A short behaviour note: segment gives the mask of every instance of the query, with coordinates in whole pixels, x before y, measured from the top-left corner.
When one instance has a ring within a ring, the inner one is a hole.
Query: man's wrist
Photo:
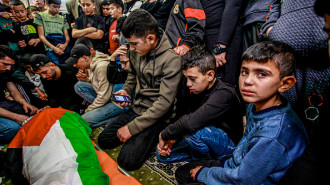
[[[220,44],[215,44],[213,47],[212,51],[214,54],[218,54],[225,53],[227,50],[226,45]]]

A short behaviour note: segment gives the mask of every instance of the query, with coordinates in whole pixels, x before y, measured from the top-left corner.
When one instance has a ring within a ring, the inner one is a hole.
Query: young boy
[[[102,15],[102,16],[105,20],[106,23],[108,19],[111,18],[110,11],[110,1],[104,1],[101,3]]]
[[[124,6],[122,1],[120,0],[111,0],[110,3],[110,10],[111,20],[110,18],[108,22],[106,22],[106,29],[108,32],[108,34],[106,38],[108,41],[109,45],[107,45],[108,51],[111,55],[112,54],[119,48],[119,41],[120,31],[121,29],[119,25],[117,24],[118,18],[122,17],[123,15]]]
[[[35,17],[37,13],[40,13],[40,10],[35,6],[30,6],[27,8],[27,12],[28,18],[34,20]]]
[[[69,54],[69,50],[68,46],[70,39],[68,30],[70,27],[66,20],[63,16],[59,15],[58,16],[61,2],[61,0],[47,0],[46,3],[48,10],[38,13],[34,19],[34,23],[38,25],[38,33],[40,40],[44,43],[47,56],[57,65],[63,63],[68,58]]]
[[[248,107],[247,112],[247,123],[244,135],[234,151],[232,157],[225,161],[207,161],[190,163],[180,167],[176,172],[176,178],[180,184],[198,182],[206,184],[276,184],[283,176],[291,166],[303,153],[306,147],[308,141],[306,133],[302,123],[298,117],[293,111],[287,101],[280,96],[281,93],[289,89],[295,84],[296,80],[292,75],[294,68],[294,56],[288,46],[282,43],[265,41],[256,44],[247,49],[243,55],[243,60],[239,80],[240,93],[245,101],[251,103]]]
[[[173,162],[195,160],[212,157],[220,160],[228,158],[232,153],[236,145],[242,136],[243,130],[242,117],[239,100],[234,88],[230,85],[223,82],[215,76],[216,63],[215,59],[211,52],[204,46],[195,46],[183,56],[181,69],[186,78],[186,82],[183,86],[182,91],[182,95],[177,97],[178,101],[177,106],[176,113],[179,119],[165,128],[159,135],[159,142],[156,153],[159,160],[163,162]],[[175,141],[175,145],[171,146]]]
[[[103,47],[102,40],[104,34],[105,26],[104,18],[98,15],[94,14],[95,5],[94,0],[81,0],[81,6],[85,14],[81,15],[76,21],[72,31],[72,37],[74,38],[78,38],[85,37],[91,39],[92,42],[94,47],[97,51],[103,51]]]
[[[24,4],[20,1],[13,1],[10,6],[13,14],[19,22],[16,22],[16,37],[17,35],[19,41],[18,42],[20,48],[20,52],[25,54],[29,53],[30,54],[44,53],[45,52],[43,44],[40,40],[37,30],[37,25],[33,23],[33,19],[29,19],[27,15],[27,12]]]

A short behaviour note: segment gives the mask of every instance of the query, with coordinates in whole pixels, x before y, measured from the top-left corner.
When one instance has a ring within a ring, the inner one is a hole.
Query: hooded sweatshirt
[[[90,75],[91,83],[94,89],[97,94],[97,96],[93,102],[93,103],[88,106],[85,112],[101,107],[108,103],[110,100],[112,93],[113,84],[109,83],[108,79],[107,78],[107,67],[109,63],[110,59],[110,56],[105,54],[99,54],[94,57],[90,65],[90,70],[91,68],[89,75]]]
[[[133,135],[137,134],[153,124],[168,113],[174,101],[178,88],[181,77],[181,58],[171,50],[171,46],[165,34],[162,34],[157,46],[147,54],[144,56],[139,56],[137,53],[130,51],[130,70],[128,74],[127,79],[123,88],[127,93],[131,95],[135,88],[135,96],[132,108],[134,112],[140,115],[130,122],[128,124],[129,131]]]

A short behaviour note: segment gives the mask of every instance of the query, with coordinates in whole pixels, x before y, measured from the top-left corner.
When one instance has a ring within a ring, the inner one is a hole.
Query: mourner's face
[[[81,6],[83,10],[86,15],[93,15],[94,13],[95,3],[91,3],[93,2],[90,0],[81,0]]]
[[[137,53],[138,55],[143,56],[150,52],[154,47],[154,45],[156,41],[156,36],[151,34],[149,34],[145,37],[142,37],[138,38],[134,36],[130,37],[131,38],[126,38],[127,42],[129,43],[130,49],[131,50]]]
[[[13,66],[15,64],[15,60],[12,59],[7,56],[3,57],[5,58],[0,59],[0,73],[3,73],[7,71],[10,71],[12,65]]]
[[[103,15],[107,17],[110,16],[110,5],[102,5],[102,11]]]
[[[22,21],[26,21],[27,19],[27,12],[24,6],[22,5],[18,5],[20,6],[11,6],[12,12],[14,15]]]
[[[278,68],[274,62],[270,61],[266,63],[260,63],[252,61],[243,61],[239,78],[239,86],[240,92],[244,101],[250,103],[266,105],[273,102],[272,99],[277,94],[279,89],[281,86],[280,72]],[[274,106],[271,105],[267,107]]]
[[[114,4],[111,4],[110,7],[110,14],[112,18],[119,18],[121,15],[122,9],[121,8],[117,8]]]
[[[214,71],[211,70],[205,73],[204,75],[202,72],[201,73],[197,67],[192,67],[182,71],[187,80],[186,85],[189,89],[191,94],[192,93],[195,94],[199,94],[210,88],[213,84],[215,76],[214,73],[215,75]]]
[[[40,8],[44,7],[44,3],[45,5],[44,0],[32,0],[32,5],[33,3],[36,7]]]
[[[119,57],[121,66],[126,72],[128,70],[130,65],[129,62],[129,58],[125,55],[120,55]]]
[[[56,74],[55,65],[51,65],[47,64],[45,65],[42,67],[41,67],[35,71],[38,74],[44,79],[49,80],[54,80],[56,76]]]
[[[60,5],[58,4],[52,4],[54,3],[48,5],[49,8],[48,9],[49,13],[53,16],[57,15],[59,13]]]
[[[89,68],[89,62],[88,64],[89,57],[87,56],[82,56],[84,57],[80,57],[77,62],[73,64],[73,66],[79,69],[84,70],[88,68]]]

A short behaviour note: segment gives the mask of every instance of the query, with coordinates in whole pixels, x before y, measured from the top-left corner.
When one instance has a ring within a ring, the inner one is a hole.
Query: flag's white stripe
[[[43,140],[40,146],[27,146],[23,147],[23,173],[30,182],[30,184],[39,185],[54,184],[77,185],[82,184],[80,177],[77,171],[78,163],[76,162],[77,154],[74,150],[69,140],[65,136],[65,135],[60,125],[59,119],[56,122],[49,131]]]

